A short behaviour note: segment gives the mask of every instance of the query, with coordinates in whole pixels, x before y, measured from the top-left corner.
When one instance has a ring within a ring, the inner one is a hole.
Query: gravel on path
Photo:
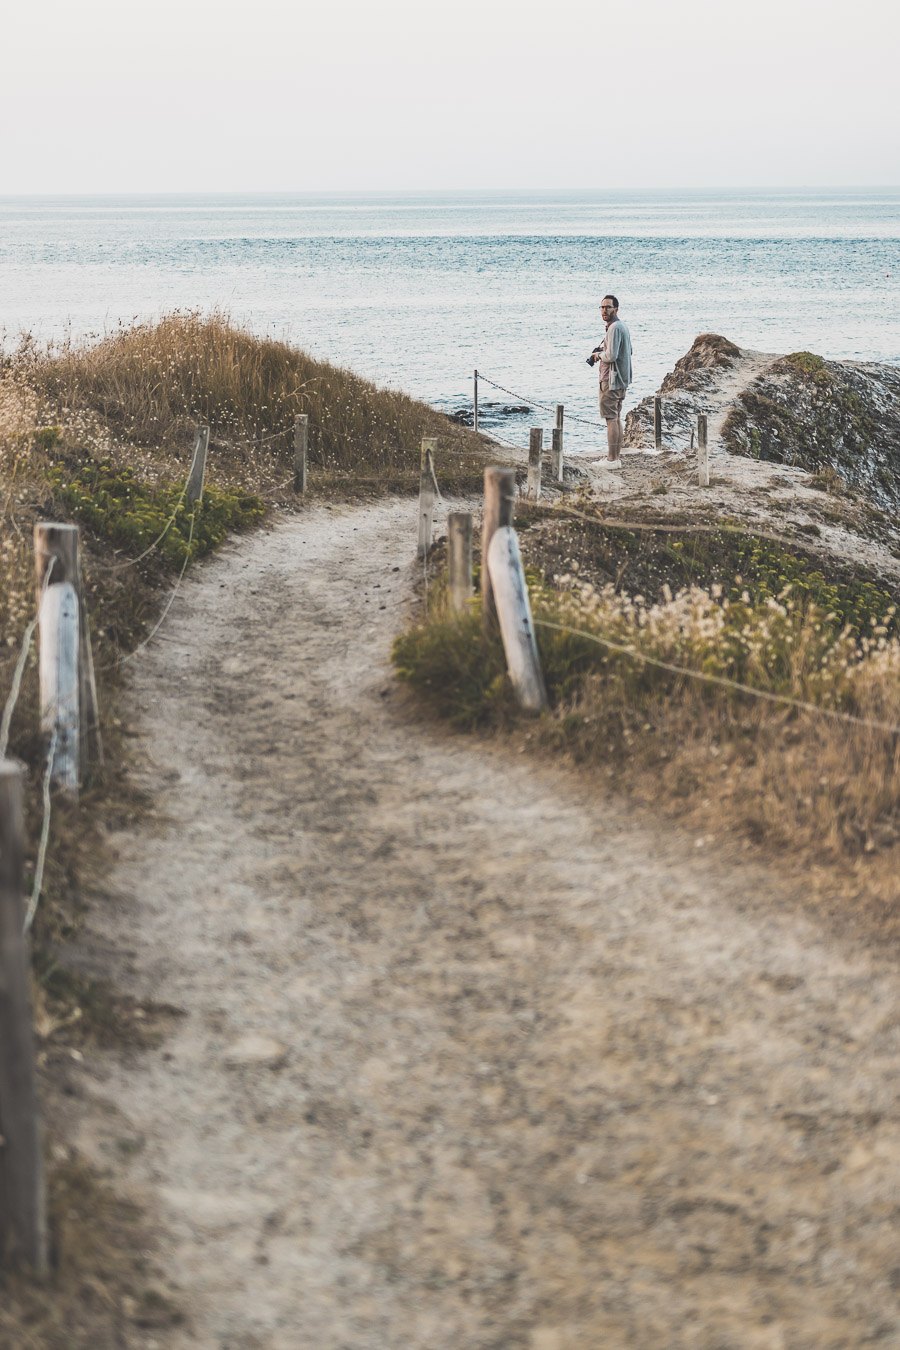
[[[180,1330],[135,1329],[133,1345],[219,1350],[787,1350],[899,1343],[897,1226],[900,1135],[895,1069],[900,1037],[900,976],[887,955],[818,930],[774,871],[720,861],[670,825],[638,816],[569,769],[416,721],[389,670],[390,640],[409,618],[416,505],[409,501],[336,509],[317,506],[229,545],[187,580],[163,631],[135,665],[129,697],[138,780],[155,804],[135,833],[116,836],[117,861],[90,913],[94,937],[131,991],[185,1011],[159,1049],[96,1053],[84,1061],[77,1147],[155,1215],[165,1262],[188,1320]]]

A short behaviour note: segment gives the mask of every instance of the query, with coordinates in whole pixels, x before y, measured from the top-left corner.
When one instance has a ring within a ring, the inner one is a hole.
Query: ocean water
[[[828,357],[900,362],[900,189],[820,191],[471,193],[89,198],[0,198],[0,324],[8,344],[24,329],[42,338],[91,335],[175,309],[223,309],[261,334],[275,335],[450,412],[471,409],[474,368],[513,394],[481,384],[484,427],[524,446],[529,425],[552,425],[553,414],[536,405],[563,403],[569,413],[597,420],[596,376],[584,359],[603,334],[598,303],[607,290],[616,294],[633,335],[635,376],[625,409],[653,390],[699,332],[716,331],[745,346],[778,353],[807,349]],[[603,430],[568,422],[566,450],[595,449]],[[535,400],[527,413],[505,410]]]

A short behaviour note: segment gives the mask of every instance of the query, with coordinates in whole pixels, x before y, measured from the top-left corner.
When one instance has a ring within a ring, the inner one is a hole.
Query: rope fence
[[[5,758],[9,739],[12,717],[19,695],[27,659],[40,616],[40,605],[33,621],[27,625],[12,679],[10,691],[5,704],[0,726],[0,760]],[[41,602],[45,596],[56,559],[52,559],[45,573],[41,591]]]
[[[173,603],[178,593],[191,557],[191,545],[193,537],[196,512],[191,515],[190,529],[185,549],[185,556],[178,578],[159,619],[145,639],[131,652],[106,666],[101,668],[104,672],[119,667],[134,659],[143,652],[162,627],[171,609]]]
[[[762,700],[790,707],[834,720],[891,735],[900,735],[900,726],[871,720],[785,695],[781,695],[733,680],[655,658],[632,645],[617,643],[593,633],[538,618],[534,622],[536,626],[583,638],[598,644],[607,649],[635,659],[673,674],[729,689]]]
[[[58,731],[54,728],[48,749],[42,783],[43,813],[42,824],[31,897],[23,923],[23,931],[27,933],[32,925],[43,887],[43,878],[49,839],[52,806],[51,795],[51,778],[58,737]]]
[[[40,631],[40,722],[47,749],[41,776],[42,816],[30,896],[25,905],[24,878],[0,867],[0,910],[21,917],[19,937],[31,931],[43,894],[49,849],[55,787],[77,794],[93,737],[95,760],[99,746],[99,719],[90,638],[79,559],[79,531],[76,525],[40,522],[35,528],[37,613],[25,628],[0,722],[0,865],[22,857],[21,769],[6,759],[12,725],[36,631]],[[641,650],[639,645],[533,615],[512,515],[518,495],[515,468],[487,467],[482,518],[482,605],[486,624],[498,624],[512,684],[522,708],[539,712],[549,706],[535,630],[542,629],[589,642],[628,660],[762,702],[891,737],[900,737],[900,727],[679,664]],[[633,533],[732,534],[795,548],[798,541],[781,534],[727,523],[708,524],[637,521],[592,515],[568,506],[540,501],[544,428],[531,427],[528,448],[494,431],[486,433],[497,443],[528,455],[527,503],[535,510],[600,529]],[[101,669],[116,670],[140,657],[163,629],[181,590],[190,561],[201,502],[210,428],[200,427],[190,467],[173,508],[158,535],[136,556],[111,565],[113,573],[137,566],[161,546],[188,502],[192,509],[181,568],[156,622],[136,648]],[[447,527],[450,604],[457,611],[470,603],[474,590],[471,512],[450,512]],[[445,507],[435,463],[437,438],[424,439],[420,470],[418,536],[426,597],[430,588],[429,561],[435,499]],[[258,448],[293,436],[294,472],[269,490],[270,496],[293,484],[296,493],[305,493],[310,416],[298,414],[293,424],[254,440]],[[549,462],[557,484],[563,484],[563,405],[528,398],[475,370],[475,427],[478,431],[478,380],[525,406],[556,414]],[[27,989],[27,952],[0,941],[0,987],[11,988],[17,979]],[[0,1181],[22,1155],[4,1141],[0,1153]],[[605,422],[568,413],[569,421],[601,430]],[[698,415],[698,447],[707,452],[706,416]],[[654,411],[656,443],[661,444],[661,403],[657,396]],[[42,1196],[38,1164],[30,1183],[35,1197]],[[700,458],[700,486],[709,485],[708,468]],[[25,999],[16,1016],[31,1019]],[[320,436],[329,430],[316,421],[311,429]],[[33,1246],[33,1263],[40,1266],[40,1249]]]
[[[688,523],[682,524],[671,524],[662,522],[630,521],[617,518],[592,516],[561,504],[529,500],[528,505],[529,509],[544,511],[551,515],[563,516],[606,529],[618,529],[630,532],[689,534],[734,534],[749,539],[759,539],[793,548],[797,547],[798,541],[790,537],[767,531],[748,528],[726,522],[720,522],[714,525]]]
[[[552,405],[536,399],[521,395],[513,391],[484,375],[480,369],[476,372],[476,382],[483,382],[517,400],[530,408],[540,408],[546,411],[554,412],[557,405]],[[605,429],[605,422],[589,419],[567,411],[566,419],[585,425],[600,429]]]

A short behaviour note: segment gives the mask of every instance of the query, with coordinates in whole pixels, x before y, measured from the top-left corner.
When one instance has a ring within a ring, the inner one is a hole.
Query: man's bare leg
[[[617,418],[613,419],[606,419],[608,450],[608,461],[613,462],[619,460],[623,433],[621,421]]]

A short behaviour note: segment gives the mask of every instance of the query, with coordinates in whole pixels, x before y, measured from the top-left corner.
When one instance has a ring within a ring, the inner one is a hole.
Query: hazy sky
[[[224,191],[352,189],[892,185],[900,182],[896,88],[900,9],[894,0],[631,0],[502,5],[495,0],[459,0],[443,7],[423,0],[319,0],[315,5],[281,0],[155,0],[35,0],[8,6],[2,27],[0,192]]]

